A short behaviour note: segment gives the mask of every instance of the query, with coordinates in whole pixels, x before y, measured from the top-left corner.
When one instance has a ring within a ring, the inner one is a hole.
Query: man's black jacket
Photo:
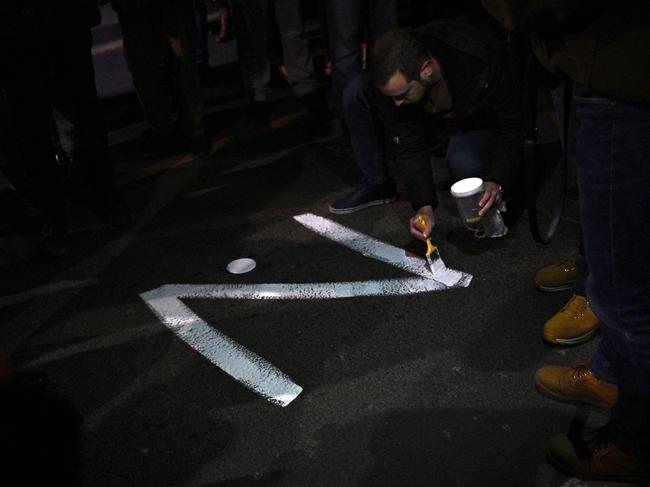
[[[455,115],[453,122],[463,131],[475,129],[490,128],[494,130],[497,139],[491,155],[488,172],[478,176],[506,187],[511,184],[520,160],[524,129],[521,92],[506,45],[488,32],[483,32],[464,22],[458,21],[435,21],[418,29],[429,51],[440,63],[449,84]],[[394,150],[398,165],[405,176],[407,191],[411,204],[416,211],[425,205],[438,206],[426,138],[427,132],[426,118],[435,116],[425,112],[421,105],[396,107],[390,98],[379,94],[379,109],[389,142]]]

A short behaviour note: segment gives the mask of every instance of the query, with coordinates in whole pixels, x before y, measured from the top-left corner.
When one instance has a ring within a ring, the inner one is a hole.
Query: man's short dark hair
[[[420,35],[414,29],[398,27],[390,30],[381,36],[376,42],[372,51],[371,64],[371,74],[377,86],[385,86],[392,76],[399,71],[407,81],[419,80],[420,69],[423,63],[431,57]]]

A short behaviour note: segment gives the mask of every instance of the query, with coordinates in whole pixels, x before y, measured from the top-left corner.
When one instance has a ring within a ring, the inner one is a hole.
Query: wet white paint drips
[[[189,309],[179,298],[208,297],[201,293],[193,294],[190,289],[182,290],[183,286],[164,287],[140,295],[166,326],[191,347],[234,378],[270,401],[285,407],[302,392],[302,388],[293,382],[288,376],[264,359],[237,343],[203,320]],[[181,294],[175,294],[179,289]],[[173,293],[169,294],[170,289]]]
[[[387,263],[416,275],[439,281],[447,287],[467,287],[470,283],[473,276],[449,268],[433,275],[427,266],[425,259],[407,256],[404,250],[390,245],[356,231],[350,229],[331,220],[309,213],[301,215],[295,216],[294,219],[311,230],[346,247],[361,253],[365,256]]]
[[[164,324],[191,347],[227,373],[250,389],[278,405],[287,406],[302,392],[302,388],[269,362],[231,339],[203,320],[188,308],[181,299],[243,299],[247,300],[276,299],[334,299],[376,296],[390,296],[414,294],[449,289],[447,285],[433,279],[423,260],[406,256],[403,250],[384,243],[326,219],[309,214],[294,217],[304,226],[332,240],[367,256],[387,263],[421,277],[395,279],[343,282],[305,283],[227,284],[198,285],[170,284],[141,294],[142,298]],[[461,276],[453,287],[467,287],[473,276],[458,272]]]

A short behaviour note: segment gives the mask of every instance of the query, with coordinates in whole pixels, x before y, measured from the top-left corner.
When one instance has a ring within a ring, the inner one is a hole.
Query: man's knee
[[[490,157],[494,142],[494,136],[490,130],[475,130],[451,137],[448,150],[447,159],[451,174],[454,179],[458,180],[470,177],[476,177],[485,178],[490,162]]]
[[[447,157],[448,166],[453,179],[456,181],[462,179],[472,177],[484,177],[485,161],[482,161],[480,155],[474,152],[465,150],[461,147],[456,150],[449,150]]]

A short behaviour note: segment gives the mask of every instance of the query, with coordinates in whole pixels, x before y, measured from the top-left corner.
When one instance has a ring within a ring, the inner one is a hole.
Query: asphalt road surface
[[[566,293],[545,294],[533,289],[532,277],[539,268],[574,253],[579,241],[577,202],[571,198],[557,238],[547,247],[532,242],[525,213],[505,239],[477,240],[462,228],[449,194],[444,161],[433,162],[442,202],[434,238],[447,265],[474,276],[468,287],[445,289],[426,283],[412,271],[355,250],[296,221],[295,216],[311,214],[377,240],[401,259],[414,263],[408,252],[424,250],[412,242],[406,229],[411,210],[404,198],[393,204],[342,217],[327,213],[329,202],[346,193],[358,178],[349,146],[337,128],[314,134],[293,100],[280,92],[270,128],[241,122],[240,99],[209,108],[215,153],[199,159],[185,154],[153,161],[137,159],[132,141],[143,127],[131,124],[111,133],[121,192],[136,217],[133,226],[113,233],[76,208],[67,255],[58,261],[41,265],[26,258],[34,236],[3,237],[0,319],[15,369],[47,372],[51,390],[69,399],[83,418],[82,479],[87,486],[181,486],[194,487],[275,486],[463,486],[576,487],[609,485],[566,478],[548,465],[544,457],[545,442],[554,434],[565,432],[579,408],[550,401],[536,393],[532,381],[535,369],[547,364],[568,364],[591,357],[598,340],[570,349],[552,349],[541,342],[541,325],[571,297]],[[225,271],[230,260],[252,257],[258,265],[251,272],[237,275]],[[260,393],[260,383],[270,383],[275,393]],[[368,246],[369,239],[356,235],[357,243]]]

